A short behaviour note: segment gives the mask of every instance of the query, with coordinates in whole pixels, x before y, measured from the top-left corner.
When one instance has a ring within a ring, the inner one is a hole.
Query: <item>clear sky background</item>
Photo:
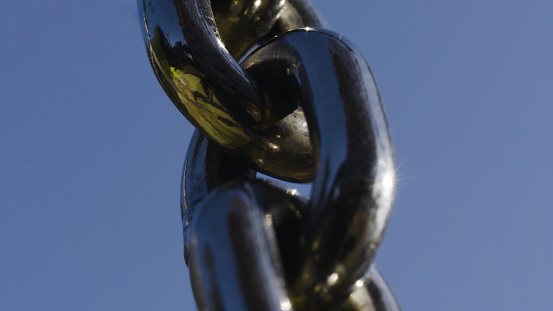
[[[418,1],[396,0],[312,0],[334,30],[348,37],[362,52],[373,69],[385,105],[394,140],[400,179],[394,213],[385,239],[376,260],[405,310],[551,310],[553,303],[553,104],[553,0],[422,0]],[[0,310],[196,310],[182,253],[182,231],[179,208],[180,172],[192,129],[161,89],[149,65],[142,39],[135,1],[3,0],[0,15],[1,39],[0,52]]]

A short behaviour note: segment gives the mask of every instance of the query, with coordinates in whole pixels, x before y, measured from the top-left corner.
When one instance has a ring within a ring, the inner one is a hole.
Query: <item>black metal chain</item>
[[[376,85],[367,63],[357,49],[343,37],[327,29],[328,25],[307,0],[139,0],[138,4],[143,16],[143,32],[149,58],[156,77],[171,100],[196,129],[188,150],[183,170],[181,207],[184,232],[185,256],[198,309],[206,310],[400,310],[398,303],[380,273],[372,262],[382,238],[391,212],[395,185],[395,167],[393,149],[386,119]],[[311,198],[307,199],[295,190],[264,180],[255,179],[256,171],[286,181],[313,183]]]

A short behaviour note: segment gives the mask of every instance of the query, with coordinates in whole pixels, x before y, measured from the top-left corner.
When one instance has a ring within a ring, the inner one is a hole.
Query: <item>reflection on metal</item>
[[[351,43],[338,34],[323,28],[328,26],[307,0],[174,0],[139,0],[139,7],[143,15],[143,33],[151,64],[160,83],[175,105],[197,128],[189,147],[183,170],[181,208],[184,230],[185,255],[198,308],[203,310],[400,310],[392,292],[372,262],[383,236],[392,208],[396,177],[393,147],[378,90],[366,61]],[[306,199],[294,189],[255,179],[256,171],[288,181],[314,182],[310,199]],[[255,45],[259,45],[240,64],[236,62]]]
[[[291,181],[310,182],[314,174],[312,149],[302,111],[297,101],[278,104],[256,87],[256,82],[248,78],[245,72],[227,50],[236,51],[249,50],[259,41],[265,39],[277,21],[278,14],[284,5],[283,1],[263,1],[257,10],[248,10],[249,1],[212,1],[216,14],[229,31],[223,30],[219,32],[208,0],[169,1],[165,0],[139,0],[139,7],[142,12],[144,38],[151,64],[158,80],[169,97],[185,117],[204,134],[251,167],[268,175]],[[249,35],[241,41],[225,35],[237,27],[243,29]],[[307,21],[316,23],[315,16]],[[287,23],[290,28],[299,24]],[[304,23],[300,20],[293,22]]]

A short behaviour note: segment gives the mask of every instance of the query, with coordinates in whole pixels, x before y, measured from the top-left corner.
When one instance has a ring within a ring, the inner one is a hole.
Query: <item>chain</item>
[[[358,50],[342,36],[329,30],[326,22],[307,0],[139,0],[138,5],[143,17],[143,34],[153,72],[168,96],[185,117],[196,127],[185,160],[182,179],[181,208],[184,231],[184,253],[198,310],[400,310],[395,297],[372,261],[380,244],[391,212],[395,185],[395,167],[393,149],[387,123],[376,84],[366,62]],[[255,179],[256,171],[281,180],[313,184],[311,198],[307,199],[295,190],[270,181]]]

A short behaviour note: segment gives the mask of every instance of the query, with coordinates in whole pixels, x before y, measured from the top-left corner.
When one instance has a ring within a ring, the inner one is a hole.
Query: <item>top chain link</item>
[[[184,165],[181,204],[184,231],[185,255],[198,308],[206,310],[401,310],[390,289],[372,262],[382,238],[391,212],[395,185],[395,165],[390,134],[378,91],[369,67],[358,50],[346,39],[328,29],[328,25],[307,0],[138,0],[143,19],[143,32],[150,62],[158,80],[173,103],[197,129],[191,141]],[[306,199],[293,189],[255,178],[256,171],[279,179],[297,182],[313,182],[311,200]]]

